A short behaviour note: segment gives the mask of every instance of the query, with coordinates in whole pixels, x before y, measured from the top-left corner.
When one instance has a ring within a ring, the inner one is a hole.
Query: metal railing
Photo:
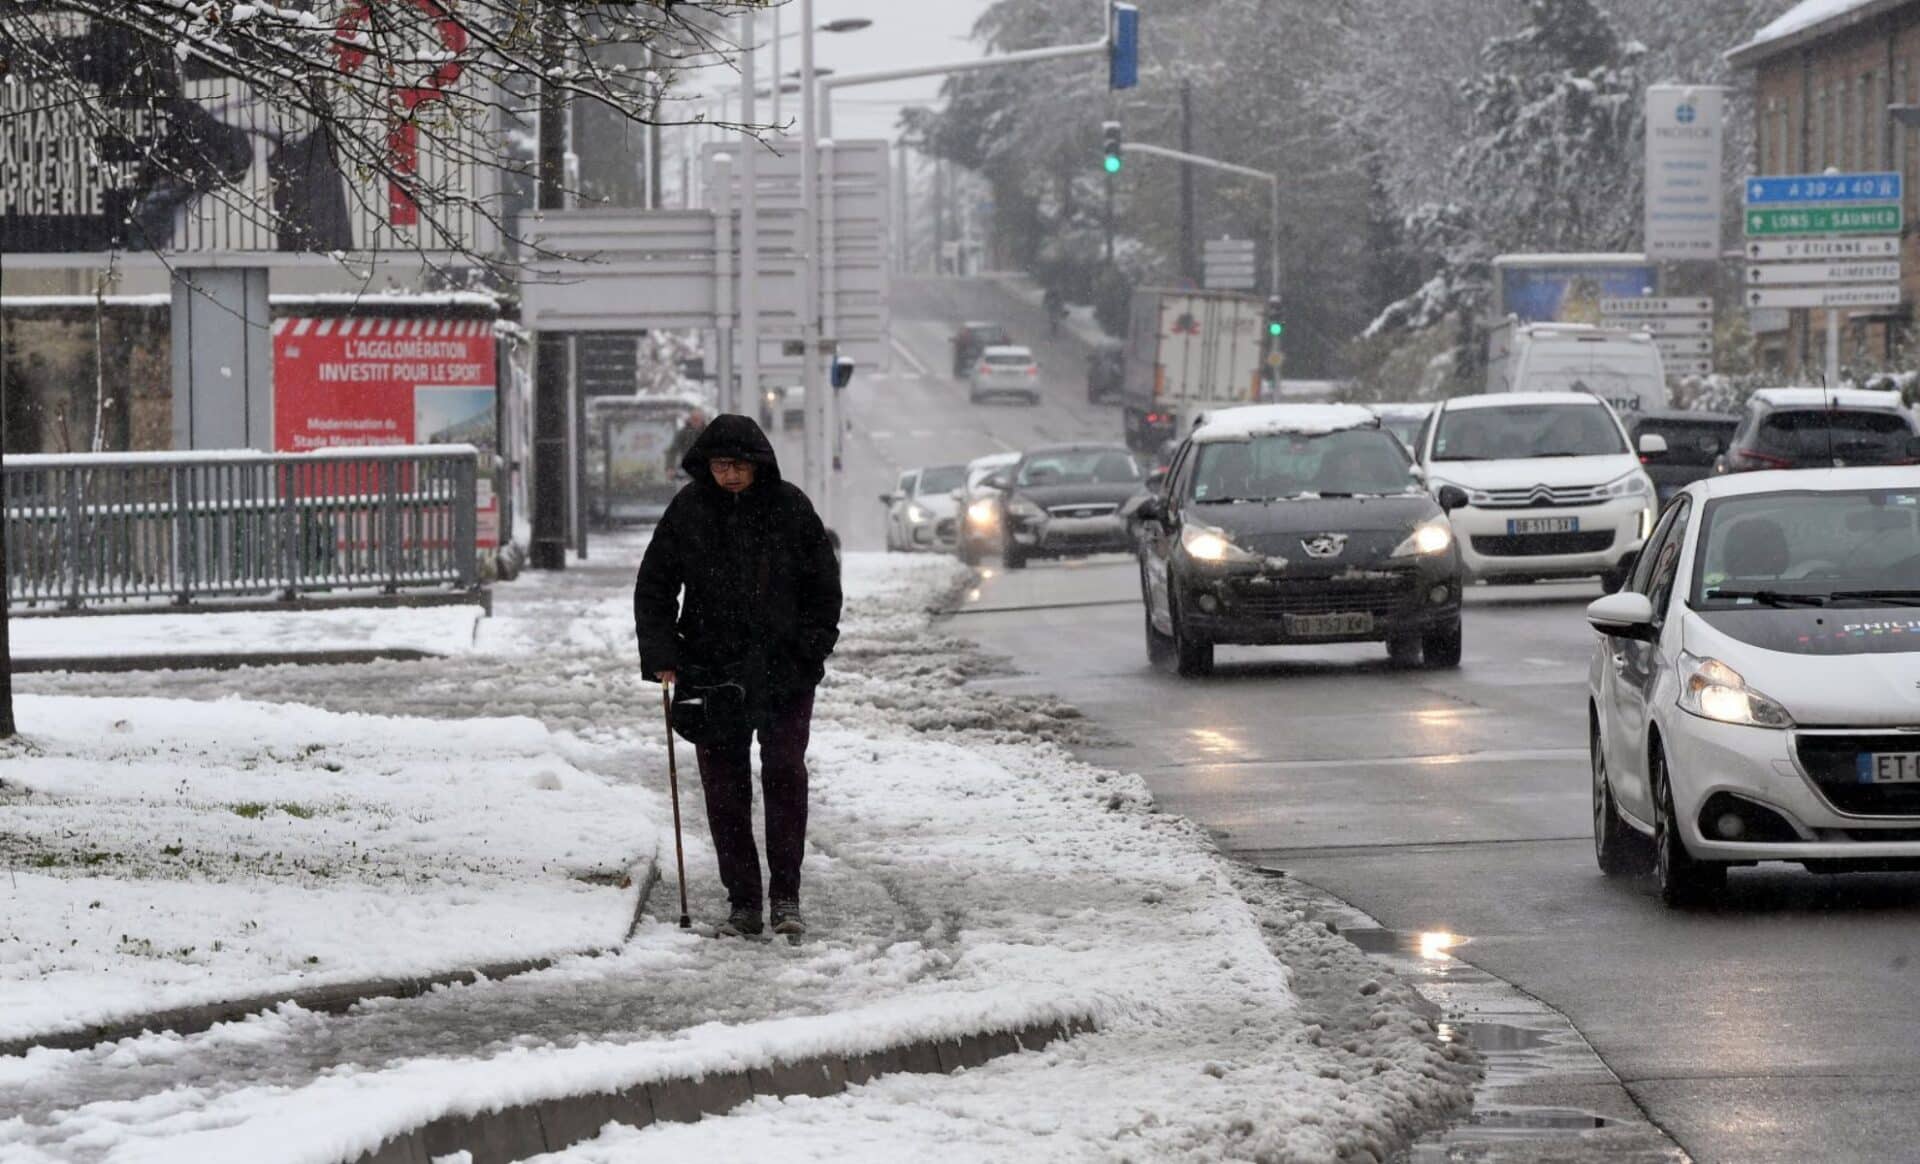
[[[476,450],[463,444],[334,450],[308,454],[269,454],[243,450],[7,457],[0,481],[0,528],[7,540],[7,592],[13,604],[56,604],[68,609],[140,600],[187,602],[210,597],[279,596],[374,588],[391,594],[404,587],[477,587]]]

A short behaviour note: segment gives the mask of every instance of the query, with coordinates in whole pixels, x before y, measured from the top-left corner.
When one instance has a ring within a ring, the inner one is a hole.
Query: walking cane
[[[691,925],[688,907],[681,820],[677,776],[677,753],[672,721],[672,707],[670,687],[664,680],[661,685],[666,726],[676,859],[681,909],[678,924],[681,929],[690,929]]]

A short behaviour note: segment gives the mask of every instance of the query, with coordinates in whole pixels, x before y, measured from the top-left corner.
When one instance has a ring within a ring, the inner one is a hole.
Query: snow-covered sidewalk
[[[654,914],[616,954],[565,959],[548,970],[324,1016],[291,1007],[191,1036],[154,1035],[80,1052],[39,1052],[0,1064],[1,1158],[39,1160],[347,1161],[403,1130],[441,1116],[833,1052],[858,1053],[914,1039],[1088,1017],[1100,1030],[953,1077],[888,1077],[828,1099],[759,1102],[698,1124],[611,1131],[561,1159],[987,1159],[1361,1159],[1385,1154],[1469,1095],[1472,1072],[1438,1037],[1418,997],[1297,910],[1283,888],[1228,866],[1194,825],[1155,812],[1140,779],[1085,767],[1052,741],[1075,722],[1065,707],[1015,701],[965,685],[984,662],[933,625],[926,610],[958,581],[950,562],[851,556],[847,634],[819,703],[806,898],[816,934],[800,947],[703,939],[674,929],[671,881],[655,892]],[[244,681],[249,698],[433,717],[407,734],[417,752],[482,731],[471,717],[515,709],[542,722],[557,756],[660,819],[665,762],[654,691],[635,676],[627,585],[638,544],[598,543],[592,566],[502,589],[501,616],[467,657],[359,667],[131,678],[181,698],[211,698]],[[696,915],[713,920],[723,904],[689,777],[687,860]],[[76,690],[79,680],[41,675],[29,690]],[[24,701],[25,726],[58,703]]]

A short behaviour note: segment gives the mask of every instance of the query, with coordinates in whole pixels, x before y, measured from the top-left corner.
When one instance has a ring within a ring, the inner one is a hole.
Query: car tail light
[[[1787,469],[1794,467],[1792,461],[1788,458],[1746,450],[1736,450],[1730,458],[1736,468],[1744,470]]]
[[[983,361],[977,368],[977,373],[981,375],[989,375],[992,371],[992,365]]]
[[[1038,365],[1030,365],[1026,370],[1026,374],[1031,378],[1037,378],[1039,371]]]
[[[1166,422],[1169,418],[1166,414],[1155,412],[1149,412],[1146,416],[1147,423],[1152,424],[1158,424]]]

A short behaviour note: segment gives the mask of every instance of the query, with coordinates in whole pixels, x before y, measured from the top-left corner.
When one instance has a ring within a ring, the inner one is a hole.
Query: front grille
[[[1263,585],[1240,583],[1227,595],[1233,611],[1255,617],[1278,619],[1287,615],[1304,615],[1369,612],[1379,619],[1390,619],[1409,613],[1418,606],[1420,598],[1417,576],[1408,574],[1387,579],[1356,581],[1293,579]]]
[[[943,540],[952,539],[957,536],[958,525],[956,519],[950,518],[943,518],[938,521],[935,528],[937,537]]]
[[[1826,799],[1839,811],[1860,816],[1920,816],[1920,785],[1860,783],[1858,759],[1863,753],[1920,751],[1920,733],[1865,733],[1830,735],[1802,734],[1797,737],[1797,749],[1801,764]]]
[[[1555,487],[1538,485],[1530,488],[1507,489],[1486,491],[1488,500],[1475,503],[1478,508],[1566,507],[1592,505],[1607,500],[1604,485]]]
[[[1526,557],[1601,552],[1611,547],[1615,536],[1612,530],[1563,533],[1511,535],[1474,535],[1471,540],[1474,550],[1485,557]]]
[[[1056,518],[1081,519],[1110,516],[1118,512],[1119,504],[1106,503],[1102,504],[1080,504],[1051,507],[1048,510],[1049,515]]]

